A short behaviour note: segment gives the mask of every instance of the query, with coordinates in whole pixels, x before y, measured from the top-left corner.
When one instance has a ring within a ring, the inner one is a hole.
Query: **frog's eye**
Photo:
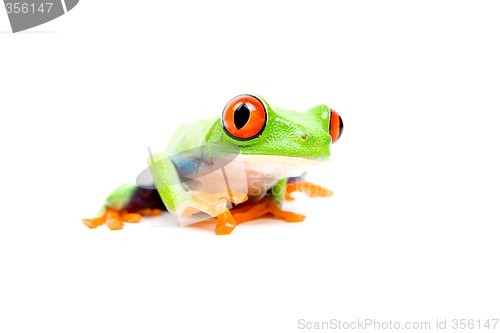
[[[256,97],[251,95],[239,95],[230,100],[224,109],[222,117],[222,123],[225,130],[230,136],[236,139],[245,140],[251,139],[261,134],[264,129],[266,123],[267,117],[266,109],[262,101]]]
[[[342,133],[343,129],[343,122],[341,117],[332,109],[330,109],[331,114],[330,121],[330,133],[332,140],[332,144],[337,141],[340,137]]]

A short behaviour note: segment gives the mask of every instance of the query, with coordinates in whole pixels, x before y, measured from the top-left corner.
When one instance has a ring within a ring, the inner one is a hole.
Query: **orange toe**
[[[290,194],[296,191],[299,191],[305,193],[311,197],[325,197],[333,195],[332,191],[318,185],[305,181],[300,181],[287,184],[286,189],[285,198],[288,200],[287,196],[290,197]]]
[[[106,222],[106,218],[103,216],[92,219],[84,219],[82,220],[84,224],[88,227],[92,229],[102,225]]]
[[[162,211],[159,209],[151,209],[143,210],[143,212],[129,213],[125,210],[118,211],[110,208],[106,208],[101,216],[93,219],[82,219],[83,223],[89,228],[93,229],[105,224],[109,229],[114,230],[119,230],[123,228],[124,222],[131,223],[137,223],[141,220],[143,215],[154,216],[161,215]]]
[[[228,209],[227,211],[217,216],[217,220],[218,220],[217,224],[215,228],[215,233],[218,235],[226,235],[231,233],[235,227],[236,223],[230,211]]]
[[[256,219],[266,215],[267,214],[272,214],[275,218],[284,220],[288,222],[300,222],[305,219],[305,215],[296,214],[292,212],[284,211],[279,207],[279,203],[275,200],[270,199],[268,196],[260,201],[255,203],[246,203],[235,208],[231,210],[234,219],[237,223],[241,223]]]
[[[128,213],[121,216],[121,220],[124,222],[131,223],[139,223],[142,218],[143,217],[139,214],[135,213]]]
[[[123,229],[124,223],[121,221],[117,219],[112,218],[108,218],[106,222],[106,226],[111,230],[118,230]]]

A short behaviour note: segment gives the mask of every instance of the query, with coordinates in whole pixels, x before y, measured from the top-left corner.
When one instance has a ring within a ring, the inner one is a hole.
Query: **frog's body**
[[[262,216],[268,213],[288,221],[302,221],[304,216],[280,210],[284,197],[291,199],[289,193],[299,190],[314,196],[332,195],[330,191],[304,181],[303,176],[309,167],[326,161],[330,155],[330,145],[340,137],[343,127],[342,121],[336,112],[324,105],[319,105],[301,113],[269,105],[264,99],[251,95],[241,95],[234,98],[226,105],[222,117],[203,120],[196,123],[182,125],[175,133],[165,152],[152,155],[148,164],[157,189],[142,189],[134,185],[123,185],[109,196],[103,214],[99,218],[83,221],[91,228],[106,223],[112,229],[120,229],[124,222],[137,222],[141,215],[155,215],[165,209],[179,216],[188,215],[201,211],[217,218],[216,234],[229,234],[237,223]],[[228,188],[227,175],[240,175],[240,185],[244,185],[244,192]],[[225,182],[211,175],[218,170],[224,170]],[[229,203],[242,204],[229,210]]]

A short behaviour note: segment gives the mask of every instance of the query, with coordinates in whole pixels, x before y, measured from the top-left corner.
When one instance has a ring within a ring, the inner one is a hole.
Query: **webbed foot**
[[[203,212],[217,218],[217,224],[215,228],[215,233],[218,235],[226,235],[231,233],[235,227],[236,223],[227,207],[228,201],[237,204],[241,203],[249,199],[245,193],[225,191],[213,194],[202,191],[190,191],[186,193],[192,197],[181,210],[183,216],[189,216],[199,212]]]
[[[143,216],[157,216],[162,214],[162,210],[158,209],[149,209],[149,208],[140,210],[135,213],[130,213],[125,210],[120,210],[120,211],[109,208],[106,208],[101,216],[91,219],[83,219],[83,223],[88,227],[92,229],[100,226],[104,224],[111,230],[118,230],[122,229],[125,223],[137,223],[141,220]]]
[[[291,212],[282,210],[279,205],[278,201],[274,200],[269,197],[266,197],[261,200],[255,203],[251,202],[246,203],[231,210],[233,217],[237,224],[253,220],[266,215],[267,214],[272,214],[274,218],[283,220],[287,222],[301,222],[305,219],[305,215],[298,214]]]

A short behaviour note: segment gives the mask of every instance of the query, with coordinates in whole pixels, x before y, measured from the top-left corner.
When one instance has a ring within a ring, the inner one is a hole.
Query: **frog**
[[[149,187],[143,187],[135,183],[123,184],[109,195],[96,218],[83,219],[83,223],[91,229],[104,225],[113,230],[121,230],[125,223],[137,223],[145,216],[157,216],[167,212],[180,216],[190,216],[194,214],[206,214],[206,221],[215,221],[215,235],[230,235],[238,224],[265,217],[275,218],[287,222],[301,222],[305,220],[305,215],[283,210],[284,200],[294,200],[293,192],[302,192],[311,197],[326,197],[334,195],[331,190],[307,181],[305,176],[310,167],[328,161],[331,155],[331,145],[337,142],[343,133],[343,121],[339,114],[326,104],[319,104],[301,112],[269,104],[264,98],[256,94],[241,94],[232,98],[225,105],[220,116],[182,125],[177,129],[165,150],[154,154],[150,152],[147,166],[154,183]],[[200,188],[186,183],[185,179],[196,180],[202,174],[207,175],[207,166],[213,165],[210,158],[222,152],[240,160],[243,166],[242,176],[243,190],[232,190],[221,181],[209,176],[213,183]]]

